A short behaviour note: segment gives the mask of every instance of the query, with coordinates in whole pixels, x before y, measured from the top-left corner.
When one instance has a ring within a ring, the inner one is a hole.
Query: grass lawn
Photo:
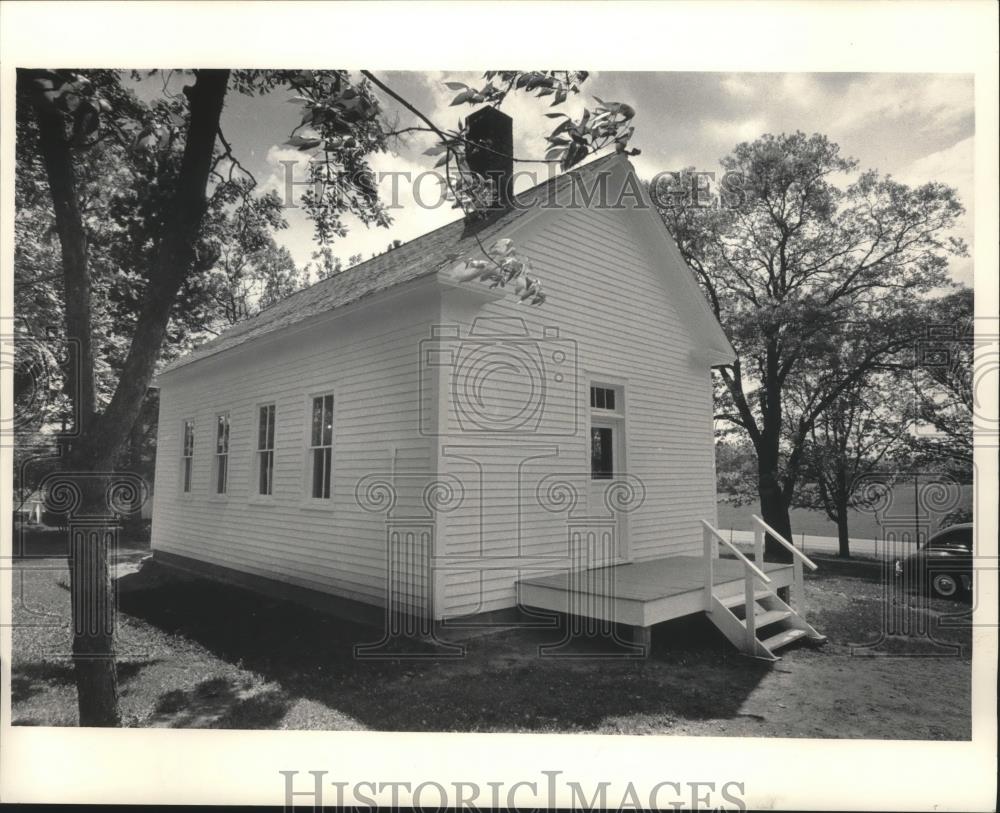
[[[352,645],[377,640],[375,631],[285,602],[262,598],[244,590],[177,575],[151,563],[121,581],[119,637],[121,694],[126,724],[133,726],[444,731],[573,732],[755,736],[962,739],[970,737],[970,636],[967,627],[939,627],[942,617],[966,611],[968,605],[905,596],[898,608],[910,607],[937,638],[961,649],[949,652],[922,635],[894,636],[882,646],[852,651],[852,645],[877,642],[885,601],[877,567],[828,562],[807,583],[811,622],[831,639],[825,647],[788,649],[774,666],[740,657],[703,617],[694,617],[656,627],[652,655],[647,660],[538,656],[538,645],[559,641],[560,630],[505,629],[468,640],[466,656],[452,660],[354,659]],[[15,562],[14,640],[12,674],[13,723],[23,725],[73,725],[77,722],[75,692],[68,652],[69,581],[64,559]],[[608,649],[589,640],[572,643],[576,655],[595,656]]]

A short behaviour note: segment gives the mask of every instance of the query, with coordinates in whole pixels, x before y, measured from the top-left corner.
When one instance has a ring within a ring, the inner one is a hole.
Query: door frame
[[[614,461],[613,472],[617,476],[628,472],[628,396],[627,379],[588,372],[585,377],[584,402],[587,418],[587,429],[585,441],[585,459],[587,483],[587,501],[588,513],[592,518],[603,514],[603,506],[592,506],[593,480],[591,476],[591,440],[593,427],[608,426],[618,433],[614,448],[620,459]],[[617,518],[617,536],[616,557],[611,561],[616,564],[633,562],[629,517],[628,512],[619,512]],[[602,387],[614,390],[616,395],[616,410],[601,410],[590,407],[590,393],[592,387]]]

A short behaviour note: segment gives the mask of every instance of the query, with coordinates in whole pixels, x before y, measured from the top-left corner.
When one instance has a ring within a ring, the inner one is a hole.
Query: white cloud
[[[727,74],[722,78],[720,83],[722,88],[728,93],[734,97],[743,98],[751,97],[756,95],[756,89],[745,74]]]
[[[922,157],[916,160],[900,173],[898,179],[908,184],[917,185],[933,181],[943,182],[955,187],[966,212],[959,225],[952,234],[966,241],[970,248],[970,257],[951,260],[952,275],[956,280],[972,286],[973,282],[973,271],[972,252],[974,233],[974,138],[970,137],[958,142],[949,147]]]
[[[923,75],[891,74],[873,74],[850,84],[842,97],[829,100],[841,113],[834,123],[834,127],[847,129],[867,126],[879,119],[911,119],[915,117],[927,119],[935,127],[952,127],[973,110],[972,84],[967,76],[955,74]]]
[[[727,120],[711,119],[704,122],[703,129],[707,135],[728,145],[743,141],[752,141],[767,131],[767,121],[760,116],[739,120]]]
[[[930,181],[942,181],[956,187],[967,209],[971,212],[973,207],[974,173],[974,137],[968,137],[946,148],[922,157],[911,163],[900,175],[900,180],[912,184],[921,184]]]
[[[787,73],[781,77],[781,92],[786,100],[792,101],[802,108],[811,109],[823,95],[823,89],[813,75],[804,73]]]

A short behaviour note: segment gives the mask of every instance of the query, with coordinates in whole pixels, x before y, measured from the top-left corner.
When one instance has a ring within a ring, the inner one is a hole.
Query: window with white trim
[[[185,420],[183,426],[182,465],[182,491],[188,494],[191,490],[193,469],[194,431],[194,424],[193,420]]]
[[[258,482],[258,494],[263,495],[271,495],[273,491],[274,457],[275,404],[259,406],[258,419],[257,460]]]
[[[215,473],[215,490],[217,494],[226,494],[228,487],[228,467],[230,424],[229,413],[222,413],[217,415],[216,424]]]
[[[315,499],[329,499],[331,494],[333,437],[333,416],[334,398],[333,394],[325,394],[312,398],[310,446],[309,451],[309,464],[311,471],[311,496]]]

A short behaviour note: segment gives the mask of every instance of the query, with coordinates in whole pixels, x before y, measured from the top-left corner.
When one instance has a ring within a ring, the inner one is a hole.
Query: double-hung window
[[[182,491],[186,493],[191,492],[193,467],[194,433],[194,424],[193,420],[185,420],[183,426],[182,465]]]
[[[228,412],[217,415],[216,426],[215,471],[216,477],[215,490],[218,495],[226,494],[228,489],[228,465],[230,430],[230,420]]]
[[[259,406],[257,454],[258,488],[259,495],[273,495],[274,453],[275,409],[274,404]]]
[[[309,451],[309,465],[311,472],[311,496],[315,499],[329,499],[331,494],[333,438],[333,416],[334,398],[333,394],[326,394],[312,398],[310,446]]]

